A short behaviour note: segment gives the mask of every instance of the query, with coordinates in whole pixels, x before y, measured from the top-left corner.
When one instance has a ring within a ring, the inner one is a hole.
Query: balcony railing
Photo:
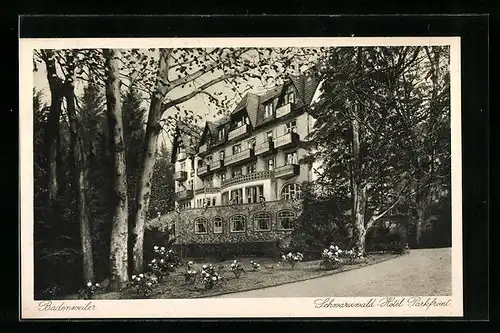
[[[250,159],[254,156],[254,152],[253,149],[246,149],[238,153],[228,156],[225,157],[224,164],[227,166],[238,163],[246,161]]]
[[[224,166],[224,160],[213,160],[210,165],[210,170],[212,171],[216,171],[222,169]]]
[[[268,141],[267,141],[258,145],[256,145],[255,150],[255,156],[260,155],[272,152],[274,148],[274,143],[270,140]]]
[[[295,176],[299,174],[300,170],[300,168],[298,164],[289,164],[276,168],[274,171],[276,179],[277,178],[290,178]]]
[[[208,155],[209,151],[211,147],[212,146],[207,143],[201,145],[198,150],[198,154],[201,156],[205,156]]]
[[[300,139],[299,135],[296,133],[290,132],[275,139],[274,142],[274,147],[277,148],[285,148],[293,146],[299,143]]]
[[[193,198],[193,190],[191,189],[187,190],[184,190],[176,192],[176,200],[178,201],[189,200]]]
[[[198,176],[202,176],[207,175],[210,171],[210,166],[208,165],[202,165],[197,168],[197,174]]]
[[[293,103],[289,103],[287,104],[282,106],[278,108],[277,107],[276,114],[276,118],[280,118],[288,114],[290,114],[293,106]]]
[[[228,140],[232,140],[236,139],[245,135],[249,132],[249,126],[246,124],[243,125],[233,130],[228,133]]]
[[[273,178],[274,176],[274,171],[260,171],[262,172],[257,172],[238,176],[228,179],[222,182],[221,187],[221,189],[234,185],[247,182],[252,181],[263,179]]]
[[[220,192],[221,187],[220,186],[216,186],[208,185],[210,186],[203,187],[195,190],[195,194],[201,194],[205,193],[209,194],[216,193]]]
[[[183,181],[187,179],[187,172],[185,171],[177,171],[179,172],[175,172],[173,177],[174,179],[174,181]]]
[[[182,161],[186,159],[187,157],[187,156],[186,152],[181,152],[177,153],[177,161]]]

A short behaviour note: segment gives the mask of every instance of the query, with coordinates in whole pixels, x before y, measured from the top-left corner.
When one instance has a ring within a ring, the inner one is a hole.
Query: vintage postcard
[[[21,269],[21,319],[132,318],[454,317],[463,316],[462,251],[460,37],[447,37],[353,38],[212,38],[20,39]]]

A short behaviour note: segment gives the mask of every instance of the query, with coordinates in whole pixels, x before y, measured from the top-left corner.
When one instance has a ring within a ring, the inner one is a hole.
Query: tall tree
[[[76,71],[77,65],[76,58],[77,50],[64,50],[65,58],[61,61],[65,62],[66,79],[64,82],[64,94],[66,102],[66,107],[70,128],[70,138],[73,161],[74,184],[77,195],[77,217],[80,228],[81,243],[83,270],[83,276],[86,281],[94,281],[94,267],[90,221],[88,203],[88,163],[86,147],[82,134],[82,126],[76,111],[75,92]]]
[[[324,159],[324,172],[321,178],[322,182],[342,191],[349,193],[352,201],[352,216],[355,245],[364,252],[367,232],[392,210],[403,203],[415,181],[415,170],[412,166],[410,158],[413,154],[425,155],[427,153],[409,144],[408,127],[417,126],[417,117],[415,113],[426,107],[422,102],[422,95],[428,94],[426,90],[415,85],[413,94],[418,90],[419,96],[412,96],[412,103],[403,99],[404,95],[402,79],[408,76],[421,77],[425,74],[417,68],[423,61],[421,47],[377,47],[365,48],[335,48],[331,50],[329,59],[324,68],[325,81],[322,87],[323,93],[322,104],[316,107],[314,113],[318,120],[315,126],[314,139],[319,148],[318,155]],[[411,118],[411,123],[402,122],[402,117]]]
[[[109,286],[110,290],[117,290],[122,288],[128,280],[128,254],[127,250],[128,234],[128,211],[127,188],[127,178],[123,126],[122,107],[120,85],[120,51],[116,49],[105,49],[103,51],[106,62],[106,95],[109,133],[111,141],[113,168],[114,173],[113,182],[113,190],[111,202],[113,208],[112,229],[111,234],[109,266],[110,264],[110,282]]]
[[[211,49],[160,49],[157,66],[153,66],[154,70],[141,71],[147,73],[155,73],[145,80],[138,80],[150,91],[151,97],[147,121],[141,168],[138,177],[136,197],[133,217],[134,221],[132,259],[135,272],[141,272],[143,268],[143,249],[145,224],[149,207],[151,192],[151,184],[158,145],[158,138],[161,130],[165,112],[173,111],[169,119],[177,119],[182,117],[180,106],[185,102],[201,94],[207,97],[209,102],[222,108],[229,104],[228,96],[213,89],[217,84],[222,83],[240,93],[253,85],[249,82],[252,78],[264,81],[276,79],[281,75],[293,72],[298,74],[316,56],[321,53],[318,49],[305,49],[288,48],[284,49],[256,48],[232,48],[224,47]],[[195,121],[194,117],[187,115],[186,120]],[[143,70],[148,66],[144,62]],[[168,120],[163,124],[168,124]]]

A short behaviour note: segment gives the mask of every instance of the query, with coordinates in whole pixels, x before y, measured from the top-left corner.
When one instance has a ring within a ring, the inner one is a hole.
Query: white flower
[[[136,275],[132,275],[132,277],[130,278],[135,279],[136,277]]]
[[[93,284],[89,281],[87,284],[88,287],[91,287],[92,285]]]
[[[165,249],[166,248],[162,246],[160,249],[160,250],[164,251]]]
[[[153,284],[150,282],[148,282],[147,285],[150,286]]]
[[[188,265],[193,265],[194,264],[191,260],[190,262],[189,260]]]
[[[151,262],[154,263],[156,262],[156,259],[152,259]]]
[[[96,283],[95,286],[98,287],[100,286],[99,283]]]
[[[164,259],[162,259],[161,258],[160,263],[163,263],[164,261]]]
[[[154,250],[158,250],[158,246],[154,246]]]
[[[139,274],[139,277],[143,278],[145,276],[142,274],[143,273]]]
[[[217,279],[217,277],[213,276],[212,279],[214,281],[218,280]]]
[[[140,281],[142,279],[138,277],[137,280],[138,281]]]
[[[235,264],[233,263],[232,262],[231,267],[235,267]]]
[[[203,265],[202,268],[205,269],[207,268],[207,265]]]

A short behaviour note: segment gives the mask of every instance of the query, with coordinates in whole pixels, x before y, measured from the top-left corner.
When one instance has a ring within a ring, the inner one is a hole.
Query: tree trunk
[[[136,274],[143,272],[143,257],[144,235],[145,227],[151,192],[151,184],[156,158],[158,139],[161,128],[159,122],[162,115],[162,100],[168,87],[164,83],[168,73],[168,63],[169,51],[165,50],[160,50],[160,54],[159,67],[155,91],[153,94],[149,110],[145,136],[145,142],[143,151],[142,162],[137,179],[136,188],[136,199],[133,216],[134,218],[133,224],[134,226],[131,243],[133,244],[132,254],[133,270]]]
[[[108,118],[108,126],[110,135],[113,170],[114,171],[113,190],[111,201],[113,204],[113,214],[110,247],[109,263],[110,271],[110,280],[109,289],[113,291],[123,288],[128,280],[128,254],[127,250],[128,246],[128,209],[125,147],[123,135],[123,126],[122,107],[120,93],[119,64],[120,50],[104,50],[107,71],[106,76],[106,95]]]
[[[78,221],[80,225],[80,231],[82,255],[83,272],[84,282],[94,281],[93,254],[90,221],[88,213],[87,201],[88,181],[88,168],[86,155],[83,140],[80,134],[78,120],[75,107],[74,86],[75,77],[74,72],[74,68],[70,65],[68,68],[68,77],[65,83],[65,94],[67,105],[67,110],[70,126],[70,133],[71,149],[73,154],[75,186],[77,197],[77,211]],[[68,64],[74,64],[72,56],[68,56]]]
[[[51,94],[51,102],[45,134],[45,142],[47,149],[46,155],[47,157],[47,186],[49,205],[53,203],[57,197],[58,193],[58,155],[59,151],[58,147],[59,143],[59,125],[63,95],[62,86],[61,82],[56,72],[55,61],[52,52],[48,51],[47,56],[44,60],[46,65],[47,77]]]
[[[365,253],[366,238],[366,234],[368,230],[365,227],[365,221],[366,199],[366,185],[355,185],[354,188],[354,228],[355,226],[354,235],[354,245],[361,253]]]
[[[425,217],[426,205],[423,199],[421,198],[417,198],[416,207],[416,213],[417,213],[415,225],[415,244],[418,248],[419,247],[421,242],[421,237],[423,224],[425,223]]]

